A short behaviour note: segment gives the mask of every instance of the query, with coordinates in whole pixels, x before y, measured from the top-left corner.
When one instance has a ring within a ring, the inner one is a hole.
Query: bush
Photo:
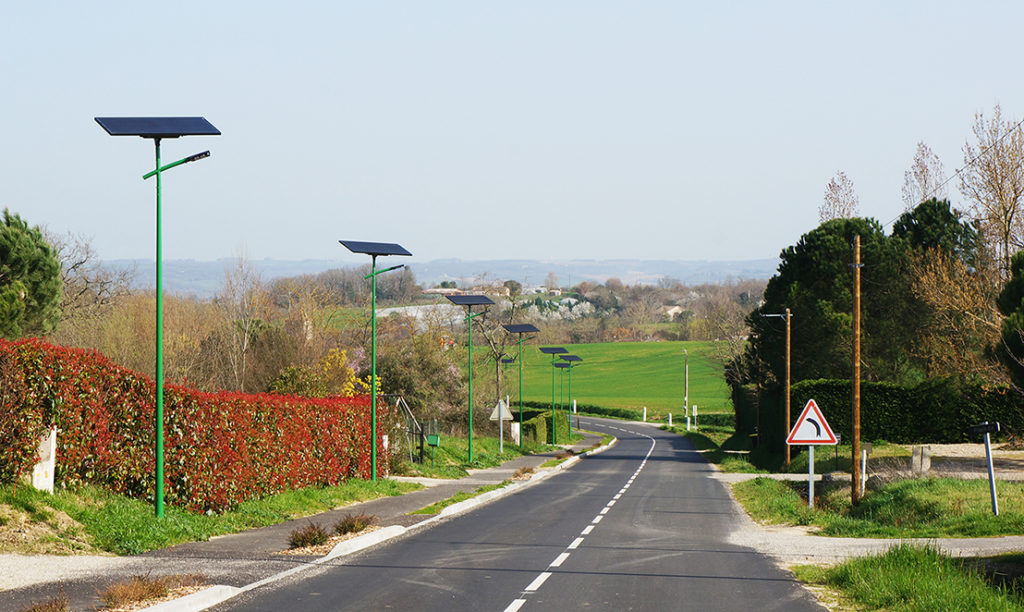
[[[336,534],[341,535],[352,533],[357,533],[362,531],[371,525],[376,521],[377,517],[373,515],[363,514],[347,514],[337,521],[334,526],[334,530]]]
[[[1024,433],[1024,410],[1019,393],[1010,388],[989,388],[952,379],[930,379],[911,388],[888,383],[861,383],[861,435],[864,440],[886,440],[896,443],[955,443],[972,441],[967,427],[986,421],[999,421],[1004,435]],[[733,395],[737,425],[744,428],[743,433],[750,433],[760,415],[761,443],[780,449],[788,433],[783,425],[784,387],[763,388],[759,393],[750,387],[733,387]],[[795,422],[807,401],[813,398],[823,413],[833,431],[848,440],[852,435],[852,409],[851,384],[849,380],[812,380],[792,384],[791,407],[791,420]]]
[[[336,485],[350,477],[369,478],[369,397],[312,399],[272,394],[206,393],[166,384],[164,408],[165,500],[169,503],[200,511],[222,511],[240,502],[293,488]],[[154,498],[155,383],[147,377],[114,364],[96,352],[58,347],[33,339],[14,342],[0,341],[0,456],[0,481],[9,482],[34,464],[39,435],[54,426],[59,427],[56,480],[64,488],[88,482],[128,496],[150,500]],[[389,406],[378,407],[378,420],[387,423]],[[17,367],[2,367],[7,359]],[[387,429],[378,427],[378,437]]]
[[[289,535],[289,544],[290,548],[302,548],[310,546],[316,546],[327,543],[329,536],[322,526],[309,520],[307,526],[295,528]]]

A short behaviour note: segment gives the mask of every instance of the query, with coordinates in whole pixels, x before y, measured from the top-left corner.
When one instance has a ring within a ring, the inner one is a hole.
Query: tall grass
[[[815,509],[807,508],[807,482],[784,482],[762,477],[733,485],[733,493],[755,520],[771,523],[817,526],[821,535],[848,537],[979,537],[1024,534],[1024,483],[997,482],[997,491],[1001,501],[1000,516],[992,516],[987,481],[932,478],[895,481],[867,494],[857,507],[850,504],[849,483],[817,484]]]
[[[803,566],[794,568],[795,575],[804,582],[828,586],[838,590],[847,602],[855,604],[857,609],[924,612],[945,611],[1024,611],[1024,603],[1019,596],[986,582],[983,576],[962,561],[952,559],[930,548],[898,545],[881,555],[854,559],[830,568]]]

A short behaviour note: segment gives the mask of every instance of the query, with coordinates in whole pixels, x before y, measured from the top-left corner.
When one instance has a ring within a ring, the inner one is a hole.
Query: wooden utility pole
[[[861,480],[863,476],[860,467],[861,446],[860,441],[860,337],[861,333],[860,304],[860,272],[861,268],[860,253],[860,235],[854,237],[854,260],[853,329],[852,405],[852,461],[851,496],[852,504],[856,505],[860,503]]]

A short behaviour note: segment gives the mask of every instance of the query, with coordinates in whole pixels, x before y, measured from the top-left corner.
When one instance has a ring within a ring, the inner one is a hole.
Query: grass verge
[[[376,481],[350,480],[337,487],[288,491],[262,499],[247,501],[224,513],[212,515],[194,514],[173,506],[165,506],[165,517],[158,521],[154,519],[151,504],[111,493],[95,486],[63,491],[51,495],[20,485],[15,493],[10,486],[0,487],[0,512],[37,524],[47,525],[62,516],[70,517],[75,525],[74,529],[63,527],[56,523],[40,537],[65,538],[84,532],[88,547],[79,546],[78,551],[87,552],[97,549],[118,554],[136,554],[185,542],[206,540],[210,537],[278,523],[336,508],[347,503],[400,494],[423,487],[415,484],[383,480]],[[12,519],[0,529],[19,528]],[[1,552],[16,552],[6,545]]]
[[[437,514],[445,508],[456,503],[475,497],[487,492],[505,487],[513,482],[512,480],[505,480],[500,483],[482,486],[470,492],[460,492],[446,499],[411,512],[408,514]]]
[[[1024,483],[997,482],[997,493],[1002,507],[1000,516],[991,515],[988,480],[962,480],[939,478],[897,480],[867,493],[858,506],[850,505],[849,485],[845,483],[816,483],[815,508],[807,508],[807,482],[786,482],[763,478],[733,484],[734,495],[755,520],[764,523],[813,526],[820,535],[844,537],[888,537],[892,538],[981,537],[1024,534]]]
[[[963,610],[1011,611],[1024,610],[1024,601],[1017,590],[993,582],[992,577],[978,570],[975,564],[965,559],[952,559],[932,549],[899,545],[880,555],[854,559],[832,567],[798,566],[792,569],[796,577],[807,584],[828,589],[840,609],[860,609],[904,611]]]
[[[467,468],[485,468],[498,466],[504,462],[520,456],[543,453],[559,447],[526,441],[522,449],[510,440],[505,440],[503,452],[499,452],[500,440],[496,437],[475,437],[473,462],[469,461],[468,438],[440,435],[440,447],[434,449],[433,460],[429,446],[425,451],[423,465],[405,462],[393,467],[396,475],[454,479],[468,476]]]

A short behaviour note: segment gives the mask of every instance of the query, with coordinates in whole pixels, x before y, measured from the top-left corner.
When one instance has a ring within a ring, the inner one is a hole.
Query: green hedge
[[[630,420],[639,420],[641,417],[641,412],[635,409],[621,408],[614,408],[585,404],[577,404],[577,409],[580,413],[593,416],[602,416]],[[525,401],[523,405],[535,409],[546,409],[550,415],[550,402]],[[571,413],[571,404],[565,407],[566,412]]]
[[[974,441],[968,434],[968,427],[987,420],[1001,422],[1003,436],[1024,433],[1024,403],[1020,394],[1009,388],[986,389],[978,385],[967,385],[952,379],[927,380],[913,388],[886,383],[861,383],[861,434],[864,441],[883,440],[899,443],[954,443]],[[781,448],[788,433],[783,425],[784,387],[778,386],[757,390],[751,387],[734,387],[732,395],[736,413],[737,432],[754,433],[759,418],[761,442],[775,448]],[[852,393],[850,380],[816,380],[798,382],[792,386],[791,403],[791,419],[795,422],[808,400],[813,398],[834,431],[847,440],[852,434]]]
[[[570,443],[570,415],[566,412],[560,412],[558,416],[557,441],[552,441],[550,429],[551,419],[551,411],[528,411],[524,410],[524,417],[523,430],[524,440],[529,440],[551,444]],[[527,414],[531,414],[533,416],[526,421]]]

